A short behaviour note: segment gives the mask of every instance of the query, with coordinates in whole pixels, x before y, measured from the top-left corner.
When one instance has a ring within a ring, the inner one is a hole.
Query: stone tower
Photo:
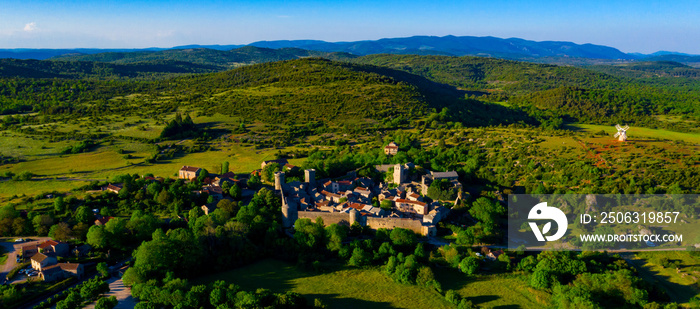
[[[355,224],[353,223],[358,222],[358,212],[355,208],[351,208],[349,212],[349,221],[350,225]]]
[[[274,176],[275,182],[275,190],[282,191],[284,185],[286,184],[285,179],[285,173],[283,172],[275,172]]]
[[[394,183],[398,185],[402,183],[405,179],[405,172],[404,168],[401,164],[397,164],[394,166],[393,177]]]
[[[305,182],[309,183],[309,185],[311,189],[316,188],[315,177],[315,169],[306,169],[305,172]]]
[[[281,209],[283,216],[283,228],[291,228],[297,219],[298,217],[298,211],[296,203],[292,202],[293,203],[287,203],[287,199],[284,197],[282,197],[282,205]]]

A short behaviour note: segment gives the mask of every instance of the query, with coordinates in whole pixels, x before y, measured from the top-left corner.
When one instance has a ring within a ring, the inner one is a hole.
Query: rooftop
[[[181,171],[192,172],[196,172],[200,170],[201,168],[190,166],[184,166],[179,170]]]
[[[431,172],[432,176],[437,179],[440,178],[454,178],[458,177],[458,175],[456,171],[449,171],[447,172]]]

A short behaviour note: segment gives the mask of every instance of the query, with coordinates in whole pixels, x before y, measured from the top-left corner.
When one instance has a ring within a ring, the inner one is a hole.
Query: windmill
[[[617,140],[623,142],[627,140],[627,137],[626,132],[629,128],[629,126],[622,127],[618,124],[615,125],[617,126],[615,126],[618,131],[614,136],[614,137],[619,139]]]

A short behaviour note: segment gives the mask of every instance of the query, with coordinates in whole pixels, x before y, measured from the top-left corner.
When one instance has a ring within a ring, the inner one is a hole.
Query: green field
[[[34,196],[41,193],[55,191],[62,192],[66,192],[71,190],[89,184],[85,181],[73,181],[45,180],[37,181],[31,180],[33,181],[4,181],[0,182],[0,198],[9,198],[12,196],[20,196],[24,195],[29,196]]]
[[[700,293],[698,286],[698,278],[700,278],[700,264],[697,259],[690,256],[688,252],[682,251],[668,251],[664,252],[655,252],[637,253],[634,259],[628,259],[639,271],[640,276],[645,280],[665,290],[673,301],[682,304],[687,304],[690,299]],[[664,267],[660,265],[659,260],[664,257],[672,261],[680,261],[680,266],[678,270],[674,267]]]
[[[633,141],[638,137],[652,138],[674,140],[683,140],[695,144],[700,144],[700,134],[696,133],[684,133],[658,129],[652,129],[640,127],[630,127],[627,134],[628,136],[628,141]],[[570,127],[592,133],[598,132],[602,130],[610,134],[610,139],[614,139],[613,136],[617,131],[614,126],[609,126],[585,124],[571,124]]]
[[[320,298],[332,308],[453,308],[440,294],[430,289],[416,286],[397,284],[383,274],[379,267],[359,269],[353,268],[345,268],[328,273],[320,273],[300,270],[291,264],[275,260],[265,260],[255,264],[226,272],[200,278],[193,283],[199,284],[210,283],[217,280],[222,280],[239,285],[245,290],[254,290],[258,288],[266,288],[276,292],[293,291],[304,295],[309,299]],[[538,308],[542,306],[540,299],[544,294],[527,287],[527,283],[518,275],[504,277],[494,276],[482,276],[470,278],[452,269],[437,269],[435,274],[445,289],[453,289],[476,304],[489,307]]]
[[[319,298],[332,308],[363,308],[367,309],[378,308],[454,308],[440,294],[427,288],[398,284],[394,282],[377,269],[354,269],[350,268],[322,274],[318,273],[301,271],[291,264],[275,260],[265,260],[255,264],[234,270],[200,278],[196,283],[208,283],[218,280],[223,280],[239,285],[246,290],[255,290],[259,288],[266,288],[276,292],[292,291],[305,295],[308,299]]]
[[[445,290],[452,289],[456,291],[463,297],[471,301],[475,304],[487,307],[500,308],[542,308],[550,296],[546,293],[529,287],[526,275],[519,275],[515,274],[505,275],[482,275],[474,277],[468,277],[462,273],[453,269],[436,269],[435,274]]]

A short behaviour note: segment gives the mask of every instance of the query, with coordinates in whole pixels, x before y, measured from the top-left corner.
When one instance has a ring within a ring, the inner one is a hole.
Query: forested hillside
[[[418,75],[437,82],[454,86],[468,91],[472,97],[490,101],[514,103],[526,109],[532,106],[539,107],[542,111],[529,110],[531,114],[540,114],[550,112],[557,116],[567,118],[572,121],[579,121],[602,124],[608,124],[619,121],[623,122],[656,126],[671,126],[680,129],[678,124],[655,123],[651,116],[661,114],[674,114],[696,119],[700,119],[700,83],[686,78],[676,82],[670,82],[666,79],[649,80],[618,77],[581,68],[536,64],[489,58],[399,55],[372,55],[353,59],[358,63],[365,63],[392,68]],[[652,64],[648,70],[655,67],[668,68],[662,64]],[[695,69],[689,68],[683,72],[691,72]],[[575,95],[568,95],[564,93],[578,93]]]
[[[171,105],[168,110],[184,105],[208,113],[220,113],[233,116],[243,115],[267,122],[292,124],[318,120],[327,123],[352,122],[359,119],[390,120],[398,123],[447,108],[446,120],[471,125],[491,125],[517,123],[559,127],[567,121],[609,125],[617,122],[692,132],[700,115],[700,81],[693,77],[697,70],[677,63],[641,63],[623,66],[597,66],[592,68],[605,73],[582,68],[548,65],[488,58],[402,55],[374,55],[351,59],[348,55],[312,52],[296,49],[272,49],[246,47],[229,51],[201,49],[138,53],[120,53],[79,56],[88,59],[114,62],[5,60],[0,63],[0,76],[11,78],[0,86],[0,112],[5,113],[35,111],[73,110],[81,104],[109,104],[109,98],[126,94],[150,94],[148,101]],[[657,115],[675,115],[687,120],[680,122],[659,122]],[[254,63],[265,62],[224,72],[207,74],[200,73],[221,71],[230,66]],[[316,54],[345,60],[300,59]],[[298,60],[269,62],[287,58]]]
[[[48,61],[30,60],[0,59],[0,77],[15,78],[36,78],[47,79],[51,78],[70,79],[144,79],[165,78],[185,74],[205,73],[221,71],[221,67],[217,65],[198,64],[174,60],[155,60],[147,62],[139,62],[127,64],[117,64],[100,62],[66,61]]]
[[[222,70],[251,64],[295,59],[309,57],[323,57],[336,60],[348,59],[354,57],[350,54],[333,52],[322,52],[292,48],[273,49],[249,46],[226,51],[202,48],[182,49],[175,49],[162,51],[142,52],[115,52],[85,55],[70,55],[55,57],[50,60],[104,62],[119,64],[130,64],[144,62],[166,60],[188,62],[201,65],[215,66]]]

